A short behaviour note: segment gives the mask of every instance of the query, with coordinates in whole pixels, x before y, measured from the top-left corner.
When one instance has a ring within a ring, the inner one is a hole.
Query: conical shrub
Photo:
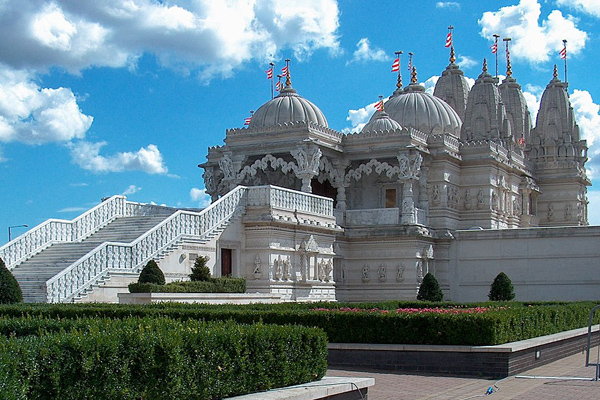
[[[210,280],[211,276],[210,270],[208,266],[206,265],[209,259],[209,256],[200,256],[196,258],[193,268],[192,266],[192,272],[189,276],[191,281],[206,281]]]
[[[439,284],[437,280],[433,274],[427,273],[424,277],[418,292],[417,299],[424,301],[438,302],[443,300],[443,294]]]
[[[154,260],[150,260],[144,267],[139,276],[138,283],[151,283],[160,285],[164,285],[166,283],[164,275]]]
[[[12,274],[7,268],[3,260],[0,257],[0,304],[8,304],[19,303],[23,301],[22,292],[18,282]]]
[[[489,300],[494,301],[509,301],[515,298],[514,288],[510,279],[504,272],[500,272],[495,278],[490,287],[490,291],[488,296]]]

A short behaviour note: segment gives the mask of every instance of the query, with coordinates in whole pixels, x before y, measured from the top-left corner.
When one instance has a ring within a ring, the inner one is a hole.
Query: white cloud
[[[92,124],[93,118],[82,113],[77,103],[76,98],[70,89],[64,88],[52,89],[39,87],[28,72],[4,68],[0,63],[0,142],[9,142],[16,141],[31,144],[41,144],[51,142],[58,142],[69,141],[76,138],[83,138]]]
[[[457,61],[457,63],[461,68],[462,69],[468,69],[473,67],[479,64],[476,60],[471,57],[464,55],[459,55],[459,57]]]
[[[88,170],[99,173],[111,172],[134,171],[132,170],[141,171],[151,174],[165,174],[169,171],[164,164],[159,149],[153,144],[141,148],[136,152],[124,152],[109,156],[103,156],[99,154],[102,147],[106,145],[106,142],[100,142],[94,143],[83,141],[68,143],[73,161],[82,168]]]
[[[28,68],[43,70],[53,66],[63,67],[73,74],[91,66],[132,67],[143,53],[153,54],[165,66],[188,71],[197,71],[200,77],[208,79],[216,75],[227,76],[236,68],[252,59],[266,61],[277,57],[282,49],[291,49],[299,60],[305,58],[317,49],[328,49],[332,54],[340,51],[337,31],[339,27],[339,9],[335,0],[305,0],[297,3],[284,0],[232,0],[227,2],[210,0],[173,0],[167,3],[152,0],[108,1],[87,1],[55,0],[41,7],[39,0],[22,0],[18,2],[1,2],[0,13],[0,62],[17,69]]]
[[[89,209],[85,208],[86,207],[67,207],[59,210],[56,212],[63,213],[80,213]]]
[[[342,128],[342,132],[347,133],[351,133],[360,132],[369,120],[375,111],[374,105],[378,102],[373,102],[366,106],[355,110],[352,109],[348,111],[348,117],[345,119],[351,123],[351,127]]]
[[[89,184],[84,182],[80,183],[71,183],[70,186],[73,187],[85,187],[89,186]]]
[[[419,84],[425,87],[425,91],[430,94],[433,95],[434,90],[436,84],[440,77],[441,76],[433,76],[429,78],[424,82],[423,82]]]
[[[352,61],[358,62],[371,61],[383,61],[388,60],[386,53],[382,49],[376,48],[371,48],[371,46],[368,38],[361,38],[357,44],[357,50],[353,53],[353,57]]]
[[[456,2],[446,1],[448,2],[437,2],[436,4],[436,8],[447,9],[454,9],[459,10],[461,6],[460,3]]]
[[[591,15],[600,18],[600,2],[597,0],[557,0],[557,5],[562,6],[567,6],[573,8],[577,10]]]
[[[535,126],[536,122],[537,115],[540,105],[541,96],[543,93],[544,88],[536,85],[526,84],[522,89],[523,95],[526,101],[529,112],[530,112],[532,124],[532,128]]]
[[[591,95],[588,91],[575,89],[570,98],[571,104],[574,110],[575,118],[580,129],[581,139],[585,139],[589,148],[588,153],[589,160],[586,164],[586,168],[588,172],[588,176],[593,179],[599,175],[600,171],[600,105],[594,103]]]
[[[125,196],[126,196],[134,194],[142,190],[142,188],[135,185],[131,185],[121,194]]]
[[[562,40],[567,38],[569,54],[576,55],[580,53],[585,46],[588,34],[576,27],[577,20],[568,14],[565,18],[560,10],[553,10],[546,19],[539,22],[541,11],[541,7],[537,0],[521,0],[518,5],[503,7],[494,12],[485,12],[478,22],[482,29],[480,35],[492,41],[494,34],[512,38],[511,45],[511,55],[513,59],[523,59],[533,63],[545,62],[551,58],[558,58],[558,52],[563,47]]]
[[[210,195],[207,194],[205,189],[192,188],[190,191],[190,197],[192,201],[197,202],[199,203],[199,207],[204,208],[208,207],[211,203],[211,199]]]

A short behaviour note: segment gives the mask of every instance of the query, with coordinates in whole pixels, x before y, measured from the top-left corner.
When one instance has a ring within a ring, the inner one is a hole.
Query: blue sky
[[[598,42],[600,33],[600,4],[597,0],[425,1],[293,0],[248,0],[244,1],[184,0],[162,1],[140,0],[0,0],[0,141],[0,245],[8,239],[8,226],[26,224],[32,227],[49,218],[72,219],[107,196],[125,193],[130,200],[185,207],[199,207],[207,203],[199,163],[204,162],[208,147],[222,144],[226,129],[242,127],[248,114],[270,99],[270,87],[264,72],[272,60],[279,70],[290,57],[292,82],[299,94],[321,107],[332,129],[348,132],[360,128],[367,120],[379,95],[388,96],[394,89],[396,77],[389,70],[396,51],[413,52],[419,81],[431,88],[448,63],[448,50],[444,46],[448,25],[455,26],[454,43],[461,67],[470,79],[479,76],[482,59],[487,56],[493,74],[492,33],[511,37],[512,74],[523,87],[535,122],[536,103],[552,75],[553,64],[558,62],[561,80],[564,66],[558,55],[563,39],[568,39],[569,91],[580,128],[590,147],[588,170],[594,184],[589,191],[591,224],[600,224],[600,180],[597,167],[600,163],[600,90]],[[405,83],[409,81],[406,56],[401,60]],[[499,59],[500,75],[506,70],[503,47]]]

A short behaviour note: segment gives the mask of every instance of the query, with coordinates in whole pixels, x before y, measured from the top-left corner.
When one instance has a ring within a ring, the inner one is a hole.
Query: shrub
[[[192,272],[189,276],[192,281],[209,281],[211,277],[210,269],[207,265],[209,258],[208,256],[200,256],[196,258],[193,268],[192,266]]]
[[[509,301],[515,298],[514,288],[510,279],[504,272],[500,272],[495,278],[491,285],[490,290],[488,297],[490,301]]]
[[[166,283],[164,275],[154,260],[150,260],[144,267],[139,276],[138,283],[151,283],[159,285],[163,285]]]
[[[246,289],[246,282],[245,278],[212,278],[207,281],[173,282],[163,285],[159,285],[148,283],[131,283],[129,286],[129,293],[245,293]]]
[[[7,268],[3,260],[0,257],[0,304],[6,304],[19,303],[23,301],[22,292],[18,282],[12,274]]]
[[[436,278],[431,273],[427,273],[424,277],[418,292],[417,299],[424,301],[438,302],[443,300],[443,294],[441,290],[440,286]]]

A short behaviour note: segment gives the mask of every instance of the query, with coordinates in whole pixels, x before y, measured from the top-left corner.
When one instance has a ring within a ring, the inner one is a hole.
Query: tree
[[[158,266],[156,262],[152,259],[145,265],[139,276],[138,283],[151,283],[160,285],[164,285],[166,283],[165,278],[163,273]]]
[[[8,304],[19,303],[23,301],[22,292],[18,282],[12,274],[7,268],[3,260],[0,257],[0,304]]]
[[[417,297],[418,300],[427,301],[438,302],[443,300],[443,294],[439,284],[437,280],[433,274],[427,273],[423,279]]]
[[[515,298],[514,288],[510,279],[504,272],[500,272],[495,278],[491,285],[490,290],[488,297],[490,301],[509,301]]]
[[[211,273],[209,268],[207,265],[209,258],[208,256],[200,256],[196,258],[193,268],[192,266],[192,273],[188,276],[190,276],[191,281],[208,281],[211,277]]]

